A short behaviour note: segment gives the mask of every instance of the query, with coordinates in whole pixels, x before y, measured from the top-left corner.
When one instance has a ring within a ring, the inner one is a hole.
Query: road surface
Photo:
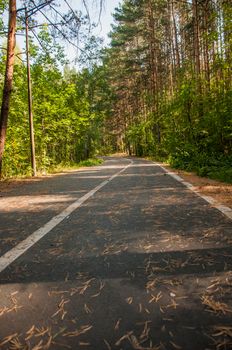
[[[143,159],[106,157],[102,166],[75,171],[32,181],[1,194],[0,203],[0,296],[0,349],[90,349],[97,350],[122,349],[187,350],[232,349],[232,274],[231,221],[201,198],[166,173],[159,165]]]

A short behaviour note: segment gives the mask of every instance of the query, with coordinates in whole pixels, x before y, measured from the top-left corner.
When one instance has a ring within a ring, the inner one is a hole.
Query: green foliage
[[[101,165],[103,162],[103,160],[99,158],[91,158],[78,162],[71,162],[67,163],[67,162],[62,163],[62,162],[57,165],[51,166],[45,171],[42,172],[42,176],[44,174],[50,173],[54,174],[55,173],[59,173],[64,172],[70,170],[74,170],[78,168],[96,166]]]
[[[95,166],[99,165],[103,163],[103,160],[99,158],[89,158],[91,159],[84,160],[78,163],[78,166],[83,167]]]
[[[114,13],[115,22],[111,34],[111,46],[105,53],[102,72],[105,73],[110,99],[107,107],[111,112],[105,122],[106,130],[111,137],[108,141],[115,151],[123,151],[140,156],[154,156],[158,159],[169,159],[172,166],[195,171],[202,176],[208,176],[231,182],[232,126],[232,94],[231,63],[232,42],[231,31],[231,7],[228,1],[214,1],[190,3],[179,2],[138,0],[125,0]],[[198,6],[196,19],[194,6]],[[103,107],[105,97],[101,100]]]
[[[232,127],[232,94],[231,63],[232,41],[231,8],[229,0],[197,1],[197,24],[194,12],[194,2],[172,2],[165,0],[124,0],[114,14],[115,21],[110,34],[111,46],[101,51],[101,40],[93,36],[89,36],[81,56],[83,66],[88,67],[77,73],[75,69],[69,68],[59,45],[55,45],[48,33],[48,29],[45,25],[37,36],[45,50],[40,51],[37,46],[31,44],[34,117],[37,165],[42,172],[60,165],[72,165],[96,155],[123,151],[140,156],[154,156],[158,159],[169,159],[172,166],[195,171],[200,175],[231,181]],[[10,175],[28,173],[30,169],[30,147],[28,127],[27,104],[26,70],[24,65],[18,62],[16,67],[14,87],[4,163],[4,173]],[[3,57],[0,66],[0,80],[3,80]],[[59,63],[65,66],[63,76],[58,68]]]
[[[175,155],[170,156],[168,160],[170,165],[175,168],[183,169],[189,171],[194,171],[198,175],[203,177],[207,177],[225,182],[232,183],[232,166],[231,168],[232,160],[232,156],[225,156],[213,155],[209,156],[207,153],[203,154],[196,153],[194,154],[189,154],[186,152],[185,154],[174,156]]]
[[[54,169],[61,165],[63,167],[78,163],[95,155],[99,147],[99,130],[100,121],[99,114],[94,110],[87,91],[86,82],[83,78],[82,73],[72,72],[72,76],[66,79],[57,67],[58,60],[62,62],[63,56],[57,53],[57,47],[55,47],[53,52],[40,52],[36,46],[33,46],[33,62],[31,66],[33,105],[34,126],[37,168],[39,173],[47,173],[50,169]],[[31,172],[30,157],[30,146],[28,112],[26,68],[24,64],[19,61],[15,67],[14,80],[7,134],[7,138],[3,160],[3,176],[10,176],[29,175]],[[43,30],[40,37],[44,44],[51,43],[50,38]],[[0,63],[0,78],[4,71],[4,57]],[[90,160],[85,165],[99,164],[100,160]]]
[[[0,0],[0,30],[1,32],[4,28],[4,23],[3,16],[5,9],[6,11],[7,3],[8,3],[7,0]]]

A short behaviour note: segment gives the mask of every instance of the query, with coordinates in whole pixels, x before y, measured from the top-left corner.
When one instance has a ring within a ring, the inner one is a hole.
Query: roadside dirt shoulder
[[[232,208],[232,185],[218,181],[203,177],[200,177],[193,173],[171,168],[168,164],[164,164],[163,165],[166,169],[175,173],[182,177],[185,181],[191,183],[194,187],[196,190],[205,195],[210,196],[215,200],[220,203],[230,208]]]
[[[42,178],[26,178],[24,179],[14,179],[4,180],[0,181],[0,197],[4,196],[4,194],[12,191],[23,185],[31,183],[38,182],[42,180]]]
[[[50,174],[42,175],[36,177],[14,178],[10,179],[0,180],[0,197],[4,196],[4,194],[12,191],[17,189],[24,185],[36,183],[44,181],[44,180],[65,174],[73,172],[82,171],[90,168],[88,167],[81,167],[77,168],[69,169],[65,169],[62,171],[58,171]]]

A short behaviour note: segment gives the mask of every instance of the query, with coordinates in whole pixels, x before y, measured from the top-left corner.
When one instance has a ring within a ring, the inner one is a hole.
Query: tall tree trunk
[[[201,67],[200,66],[200,56],[199,37],[199,27],[198,8],[198,2],[197,0],[193,0],[192,2],[193,14],[193,19],[194,37],[194,50],[195,66],[195,70],[197,77],[198,78],[200,74]]]
[[[173,0],[171,3],[171,13],[173,26],[174,38],[175,46],[174,44],[175,50],[175,54],[176,58],[177,68],[180,69],[180,55],[179,51],[178,36],[176,23],[174,7]]]
[[[10,102],[11,90],[12,92],[13,78],[14,62],[15,56],[14,51],[15,47],[16,17],[17,13],[16,8],[16,0],[9,0],[9,22],[8,29],[7,50],[6,67],[4,84],[1,110],[0,123],[0,177],[2,173],[2,160],[4,149],[6,137],[7,125],[9,112]]]
[[[158,47],[155,30],[155,23],[154,14],[153,1],[149,0],[148,5],[148,14],[149,36],[149,42],[150,58],[151,80],[151,84],[152,104],[151,109],[154,119],[154,113],[158,113],[159,105],[158,101],[159,97],[158,93],[159,91],[159,85],[161,85],[161,82],[159,81],[158,70]],[[160,129],[159,122],[156,121],[158,120],[154,120],[156,132],[157,143],[159,144],[160,142]]]
[[[207,89],[209,92],[210,88],[210,71],[209,54],[210,50],[209,49],[209,33],[210,27],[209,23],[210,13],[210,5],[209,0],[204,1],[203,17],[202,22],[203,20],[203,49],[204,67],[204,71]]]

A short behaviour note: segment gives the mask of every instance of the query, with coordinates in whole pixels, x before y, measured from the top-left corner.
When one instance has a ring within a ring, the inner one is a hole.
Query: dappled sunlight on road
[[[72,196],[72,194],[71,193],[67,195],[58,194],[50,195],[43,195],[43,194],[36,196],[14,196],[3,199],[0,200],[0,212],[18,212],[27,210],[28,211],[34,211],[43,209],[44,205],[48,206],[60,203],[68,203],[73,202],[76,198],[76,194],[80,194],[84,192],[82,191],[75,191]]]
[[[58,178],[61,183],[55,192],[54,187],[60,182],[53,183],[53,190],[47,185],[50,192],[39,194],[35,191],[31,196],[21,193],[3,199],[10,206],[2,205],[1,216],[7,220],[11,217],[19,226],[9,225],[1,243],[3,249],[17,244],[17,234],[22,227],[21,237],[33,231],[36,225],[46,224],[48,217],[60,216],[60,208],[65,208],[102,181],[104,186],[81,206],[66,216],[41,239],[32,244],[28,250],[1,272],[1,283],[0,319],[2,326],[0,332],[0,348],[6,350],[16,346],[20,349],[86,349],[127,350],[135,349],[148,350],[200,350],[231,349],[231,324],[232,308],[231,293],[232,281],[231,222],[218,211],[174,179],[167,175],[157,166],[145,166],[143,162],[136,168],[131,166],[109,183],[103,180],[118,172],[109,168],[106,173],[96,170],[79,173],[70,173]],[[124,168],[115,164],[117,170]],[[69,188],[64,193],[65,183]]]

